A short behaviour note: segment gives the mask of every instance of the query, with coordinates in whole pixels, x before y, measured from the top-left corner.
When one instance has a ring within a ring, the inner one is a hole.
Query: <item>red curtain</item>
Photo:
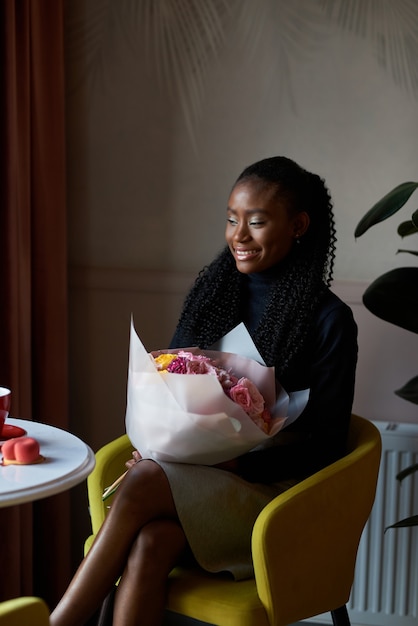
[[[64,88],[63,0],[0,0],[1,54],[0,122],[1,148],[0,276],[0,384],[12,388],[11,415],[68,428],[68,402],[67,235],[65,189],[65,123]],[[2,560],[0,587],[2,599],[33,593],[43,596],[51,606],[56,602],[68,582],[70,574],[70,534],[69,495],[64,494],[32,504],[0,509],[0,529]]]

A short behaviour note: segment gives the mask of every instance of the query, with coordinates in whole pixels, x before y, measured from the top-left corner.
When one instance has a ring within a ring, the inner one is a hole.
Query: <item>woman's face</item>
[[[296,239],[305,233],[309,225],[309,216],[304,211],[291,217],[287,208],[289,200],[284,195],[282,200],[275,186],[251,181],[236,184],[229,198],[227,213],[227,223],[225,237],[230,250],[234,257],[237,268],[241,273],[256,273],[270,268],[286,257],[295,243]]]

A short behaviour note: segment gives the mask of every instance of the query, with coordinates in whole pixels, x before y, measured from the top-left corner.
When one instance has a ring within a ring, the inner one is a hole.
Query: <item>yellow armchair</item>
[[[35,597],[28,596],[7,600],[0,603],[0,626],[49,626],[49,609],[42,599]]]
[[[373,423],[353,414],[351,421],[348,452],[346,456],[303,481],[275,498],[260,514],[254,526],[252,538],[252,550],[255,574],[254,579],[236,582],[222,575],[212,575],[197,568],[176,568],[170,575],[167,609],[200,621],[219,626],[284,626],[331,610],[334,626],[349,626],[349,620],[345,605],[349,598],[360,537],[373,505],[381,454],[381,440],[379,432]],[[102,493],[123,471],[133,449],[128,437],[124,435],[104,446],[96,455],[96,467],[88,479],[88,491],[93,534],[86,540],[85,549],[86,553],[106,516],[107,507],[112,501],[102,502]]]

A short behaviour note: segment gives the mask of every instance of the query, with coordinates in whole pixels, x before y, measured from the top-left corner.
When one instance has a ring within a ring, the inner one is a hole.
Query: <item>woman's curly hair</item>
[[[286,199],[287,209],[291,215],[305,210],[311,221],[306,232],[294,246],[290,254],[277,267],[277,277],[258,327],[253,334],[253,338],[267,365],[276,365],[276,372],[279,376],[289,365],[303,344],[308,332],[315,310],[322,295],[332,280],[336,237],[331,198],[322,178],[305,170],[288,158],[279,156],[262,160],[246,168],[238,178],[234,185],[253,181],[266,186],[275,186],[281,202]],[[201,271],[185,301],[178,327],[184,336],[192,338],[202,348],[208,348],[242,321],[242,287],[245,276],[237,270],[233,256],[227,246],[211,264]]]

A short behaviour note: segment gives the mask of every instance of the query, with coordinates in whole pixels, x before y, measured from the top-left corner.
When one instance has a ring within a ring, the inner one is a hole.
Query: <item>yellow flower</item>
[[[159,370],[166,370],[169,365],[173,361],[177,358],[177,354],[172,354],[164,353],[155,358],[155,361]]]

